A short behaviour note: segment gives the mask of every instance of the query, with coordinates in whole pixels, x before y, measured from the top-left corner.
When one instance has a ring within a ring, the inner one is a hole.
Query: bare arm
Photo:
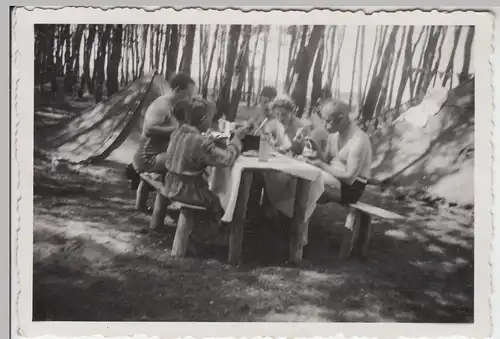
[[[231,167],[238,156],[240,155],[242,147],[241,142],[238,137],[234,137],[225,149],[217,146],[214,141],[208,139],[203,142],[202,146],[204,150],[204,154],[203,159],[205,163],[209,166],[214,166]]]
[[[311,138],[307,138],[307,139],[311,144],[313,149],[316,153],[318,158],[323,162],[328,164],[329,163],[330,163],[333,157],[331,156],[330,147],[330,142],[327,141],[324,150],[321,146],[317,144],[317,141]]]

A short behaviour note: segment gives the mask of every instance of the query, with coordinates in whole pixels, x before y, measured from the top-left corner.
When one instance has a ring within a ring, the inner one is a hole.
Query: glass
[[[268,135],[262,133],[260,137],[259,150],[259,161],[267,162],[269,159],[271,155],[272,146],[271,146]]]

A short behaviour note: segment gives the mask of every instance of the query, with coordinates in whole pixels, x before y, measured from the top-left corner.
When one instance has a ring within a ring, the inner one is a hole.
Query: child
[[[242,146],[241,141],[246,132],[246,126],[236,130],[233,138],[225,148],[216,145],[215,140],[203,134],[211,126],[215,110],[214,106],[202,98],[190,98],[185,106],[185,123],[180,126],[178,130],[172,133],[166,156],[165,164],[167,171],[164,183],[164,194],[171,200],[204,207],[208,209],[215,221],[219,222],[222,216],[222,209],[219,199],[210,189],[206,178],[204,174],[208,166],[220,166],[231,167],[236,159],[240,155]]]
[[[270,112],[269,104],[274,100],[277,95],[277,92],[275,88],[271,86],[265,86],[260,94],[259,99],[260,112],[256,115],[250,118],[251,132],[255,132],[258,127],[263,123],[266,118],[269,120],[271,111]]]

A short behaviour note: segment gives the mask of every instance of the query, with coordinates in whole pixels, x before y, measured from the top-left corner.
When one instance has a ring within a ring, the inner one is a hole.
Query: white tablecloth
[[[226,222],[232,221],[239,190],[242,172],[246,169],[271,169],[276,171],[265,172],[265,183],[270,201],[276,208],[289,217],[293,217],[293,208],[297,178],[301,178],[312,181],[309,192],[309,197],[306,208],[306,221],[310,218],[316,206],[316,201],[324,191],[324,185],[338,185],[338,180],[318,168],[290,157],[279,154],[275,154],[268,162],[261,162],[255,157],[250,157],[240,156],[235,162],[232,168],[213,168],[210,178],[210,189],[219,196],[223,209],[224,207],[225,213],[222,220]]]

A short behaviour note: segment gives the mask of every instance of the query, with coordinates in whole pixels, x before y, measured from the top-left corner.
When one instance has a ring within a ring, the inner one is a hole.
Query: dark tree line
[[[266,66],[271,27],[264,25],[131,25],[111,24],[101,25],[88,24],[84,25],[35,25],[35,84],[41,91],[64,92],[82,97],[87,92],[95,97],[96,102],[119,91],[124,86],[154,69],[168,79],[179,70],[198,78],[200,94],[217,102],[218,115],[224,115],[233,120],[241,100],[249,106],[256,104],[257,95],[266,84]],[[357,28],[353,60],[341,60],[346,26],[284,26],[278,28],[277,70],[284,69],[283,83],[279,83],[279,74],[273,75],[276,87],[281,87],[292,96],[297,106],[297,115],[307,114],[325,90],[338,95],[340,80],[341,63],[352,63],[352,73],[341,81],[351,81],[349,105],[359,107],[361,124],[390,120],[397,116],[399,109],[391,110],[393,116],[384,116],[390,109],[400,107],[405,93],[409,93],[410,100],[418,98],[439,80],[443,86],[453,87],[453,75],[458,74],[459,83],[468,80],[474,31],[474,27],[416,26],[378,26],[372,47],[366,44],[366,28],[361,26]],[[462,70],[454,70],[457,49],[462,34],[466,34]],[[453,46],[450,55],[444,55],[442,51],[447,30],[453,30]],[[199,51],[196,70],[192,69],[195,40]],[[444,74],[440,74],[439,69],[442,60],[448,60]],[[363,68],[365,58],[371,58],[367,69]],[[421,51],[415,63],[414,56],[418,46]]]

